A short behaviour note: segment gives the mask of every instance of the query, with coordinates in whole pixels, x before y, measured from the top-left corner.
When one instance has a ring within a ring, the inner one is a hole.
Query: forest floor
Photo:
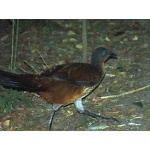
[[[108,48],[118,55],[118,60],[109,60],[105,66],[106,75],[100,86],[90,95],[83,101],[84,108],[90,111],[100,114],[107,117],[113,117],[119,120],[119,123],[109,122],[99,122],[92,118],[80,114],[75,110],[74,105],[63,107],[57,112],[52,125],[52,130],[59,131],[73,131],[71,130],[80,131],[118,131],[149,131],[150,129],[150,35],[150,30],[141,25],[137,20],[90,20],[87,25],[88,47],[88,62],[90,64],[91,54],[95,47],[102,46]],[[42,72],[46,67],[43,61],[44,60],[48,67],[64,63],[75,62],[82,62],[82,24],[81,20],[49,20],[51,21],[33,20],[28,21],[24,20],[20,20],[20,27],[17,56],[16,69],[16,73],[25,73],[21,70],[24,70],[29,73],[36,73],[31,67],[35,68],[38,73]],[[9,112],[1,113],[0,116],[0,130],[29,130],[31,131],[38,130],[42,131],[47,130],[47,125],[50,114],[51,104],[46,102],[43,98],[35,94],[26,92],[25,95],[29,96],[33,103],[33,107],[17,107]],[[4,70],[9,70],[10,66],[11,42],[11,33],[12,25],[6,20],[0,20],[1,24],[0,25],[1,30],[0,37],[0,55],[1,67]],[[3,89],[6,94],[9,90]]]

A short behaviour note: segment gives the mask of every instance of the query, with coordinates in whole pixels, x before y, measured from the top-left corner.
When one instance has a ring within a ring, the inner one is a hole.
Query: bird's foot
[[[98,115],[95,117],[98,121],[103,122],[115,122],[113,121],[118,122],[119,122],[116,118],[110,117],[103,117]]]
[[[120,122],[118,120],[112,117],[104,117],[94,113],[90,112],[86,110],[82,111],[82,114],[84,114],[92,117],[96,119],[101,122],[113,122],[111,121]]]

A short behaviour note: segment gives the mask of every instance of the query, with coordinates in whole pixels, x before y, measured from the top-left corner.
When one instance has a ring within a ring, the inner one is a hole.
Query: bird
[[[118,122],[117,118],[109,117],[104,117],[95,113],[89,111],[84,109],[82,102],[85,98],[93,92],[101,83],[105,76],[105,72],[104,65],[109,59],[117,59],[117,55],[104,47],[96,47],[92,53],[91,59],[91,63],[69,63],[57,65],[47,69],[38,75],[39,74],[31,74],[27,73],[23,74],[18,74],[4,71],[0,70],[0,85],[5,88],[12,89],[20,91],[25,91],[38,93],[40,95],[46,100],[52,104],[50,115],[48,122],[48,130],[52,130],[52,124],[56,111],[58,111],[60,107],[68,105],[73,103],[77,111],[78,112],[96,119],[99,121],[114,121]]]

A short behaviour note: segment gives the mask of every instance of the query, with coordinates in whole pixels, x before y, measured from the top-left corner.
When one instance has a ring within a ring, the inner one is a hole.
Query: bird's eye
[[[106,51],[105,51],[103,52],[103,56],[105,56],[109,53]]]

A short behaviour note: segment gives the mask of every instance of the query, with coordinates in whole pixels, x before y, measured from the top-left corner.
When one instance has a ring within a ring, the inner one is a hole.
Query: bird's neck
[[[95,55],[93,58],[92,56],[91,64],[98,69],[100,73],[104,73],[104,61],[100,60],[97,55],[97,58]]]

